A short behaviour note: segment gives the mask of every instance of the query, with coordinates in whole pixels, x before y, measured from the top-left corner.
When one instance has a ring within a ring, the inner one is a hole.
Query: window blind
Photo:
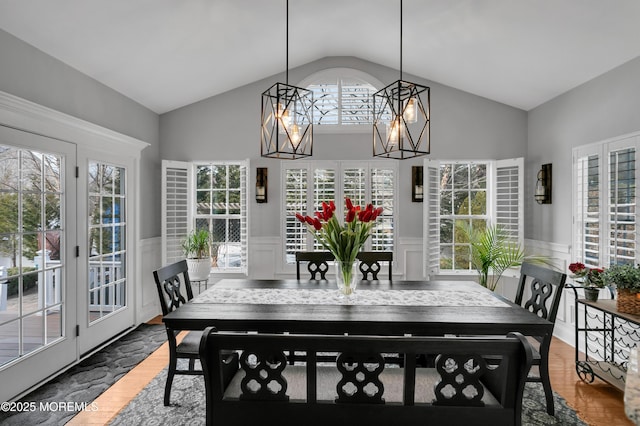
[[[162,221],[162,264],[164,265],[176,262],[184,258],[184,256],[181,244],[189,231],[188,185],[190,165],[188,163],[184,163],[162,160],[162,204],[163,208]]]

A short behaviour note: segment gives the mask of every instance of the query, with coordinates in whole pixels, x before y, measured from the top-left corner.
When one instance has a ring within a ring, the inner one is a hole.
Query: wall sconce
[[[423,202],[424,194],[423,187],[424,189],[423,182],[423,166],[412,166],[412,202]]]
[[[265,167],[258,167],[256,170],[256,203],[267,203],[267,181],[268,169]]]
[[[552,204],[552,164],[543,164],[537,174],[537,180],[535,190],[535,198],[538,204]]]

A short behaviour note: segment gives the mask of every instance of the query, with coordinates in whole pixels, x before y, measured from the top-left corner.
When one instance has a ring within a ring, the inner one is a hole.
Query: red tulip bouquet
[[[346,210],[344,224],[340,223],[334,213],[336,209],[334,201],[322,202],[322,211],[315,212],[313,217],[296,213],[296,218],[307,226],[308,231],[312,234],[321,245],[333,254],[337,262],[341,262],[341,275],[347,285],[352,281],[353,267],[357,254],[368,238],[377,218],[383,211],[382,207],[374,208],[373,204],[369,204],[363,209],[359,206],[354,206],[348,196],[345,200]]]

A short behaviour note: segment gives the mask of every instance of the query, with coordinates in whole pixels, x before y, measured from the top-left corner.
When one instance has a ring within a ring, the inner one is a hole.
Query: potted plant
[[[211,259],[210,248],[211,244],[209,232],[204,228],[199,230],[195,230],[188,234],[182,243],[182,247],[187,260],[189,276],[192,281],[202,281],[208,279],[211,268]]]
[[[597,301],[599,296],[600,289],[606,287],[606,282],[604,278],[604,268],[598,267],[592,268],[587,266],[580,262],[575,262],[570,264],[568,268],[571,273],[570,277],[576,279],[577,282],[581,283],[585,295],[585,299],[591,301]]]
[[[471,244],[471,263],[478,273],[478,283],[494,292],[500,279],[505,271],[510,268],[520,266],[525,261],[537,263],[545,263],[546,258],[539,256],[527,256],[519,243],[511,238],[500,226],[494,225],[478,229],[464,224],[456,225],[466,240]]]
[[[604,278],[605,282],[615,285],[617,292],[617,308],[618,312],[640,315],[640,299],[637,297],[640,292],[640,269],[630,264],[612,265],[604,274]]]

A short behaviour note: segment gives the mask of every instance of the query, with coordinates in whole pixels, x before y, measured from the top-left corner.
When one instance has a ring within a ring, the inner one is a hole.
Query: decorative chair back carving
[[[559,305],[561,295],[565,285],[566,279],[566,274],[539,266],[528,263],[524,263],[521,267],[521,272],[518,290],[516,296],[515,303],[535,314],[551,322],[555,322]],[[530,292],[530,297],[523,303],[524,296],[528,278],[531,279],[529,286]]]
[[[276,352],[268,350],[245,350],[240,357],[240,368],[246,373],[240,384],[241,390],[240,400],[259,400],[288,401],[289,399],[286,393],[287,389],[287,382],[282,374],[285,369],[287,363],[285,354],[281,351]]]
[[[188,268],[186,260],[184,260],[161,268],[153,272],[163,314],[166,315],[179,307],[183,303],[193,298],[192,288],[188,273]],[[187,296],[186,301],[181,292],[181,285],[184,284]]]
[[[205,376],[207,424],[224,424],[234,421],[238,424],[249,424],[257,419],[264,424],[276,424],[283,419],[291,420],[304,411],[306,417],[303,423],[316,426],[332,423],[341,424],[341,419],[356,418],[363,424],[379,424],[383,415],[385,424],[396,424],[398,418],[418,420],[410,424],[419,424],[422,414],[436,413],[434,418],[451,420],[446,424],[468,424],[471,415],[478,424],[520,424],[524,381],[531,365],[532,351],[527,339],[519,333],[511,333],[506,337],[430,337],[323,335],[217,332],[212,326],[204,331],[200,345],[200,357]],[[244,376],[236,376],[227,388],[220,379],[220,353],[225,350],[242,351],[240,363]],[[290,349],[307,352],[306,366],[289,366],[283,352]],[[403,372],[396,368],[385,369],[384,353],[399,352],[406,360]],[[416,354],[434,355],[437,360],[435,370],[427,371],[416,367]],[[339,352],[331,365],[320,361],[318,355],[326,352]],[[489,393],[498,403],[485,407],[482,400]],[[425,385],[433,390],[417,398],[416,390],[427,392]],[[451,410],[451,406],[465,407],[467,411]],[[385,406],[392,406],[391,411],[385,411]],[[393,403],[385,403],[385,395]]]
[[[435,390],[436,400],[433,405],[470,406],[484,407],[482,400],[484,394],[484,388],[479,379],[487,372],[487,366],[485,360],[481,357],[477,355],[446,355],[442,354],[437,356],[435,364],[436,370],[440,376],[440,382],[436,385]]]
[[[326,274],[329,268],[328,263],[334,260],[334,255],[327,251],[322,252],[296,252],[296,269],[297,279],[301,280],[300,265],[302,263],[307,262],[307,269],[310,274],[310,280],[326,280]]]
[[[384,386],[379,377],[383,371],[385,366],[385,361],[382,355],[378,353],[370,354],[342,352],[338,355],[336,363],[338,371],[342,374],[336,388],[338,395],[336,402],[381,403],[385,403],[382,397],[384,393]]]
[[[378,274],[382,269],[382,263],[388,263],[388,279],[392,281],[393,252],[372,251],[370,252],[359,252],[356,258],[360,261],[359,268],[363,275],[363,280],[378,280]]]

